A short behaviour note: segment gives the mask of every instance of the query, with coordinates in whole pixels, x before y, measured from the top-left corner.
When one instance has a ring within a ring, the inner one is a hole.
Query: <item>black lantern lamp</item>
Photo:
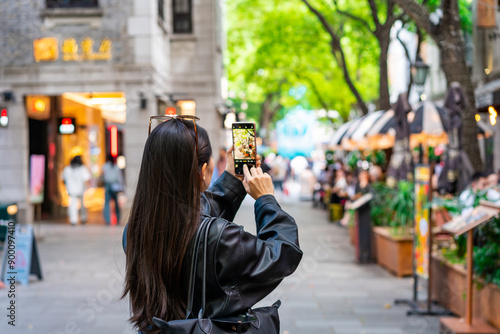
[[[414,81],[416,85],[420,87],[419,99],[422,100],[423,90],[424,92],[424,86],[427,76],[429,68],[429,67],[430,66],[423,62],[420,56],[417,56],[415,63],[411,66],[412,72],[413,81]]]

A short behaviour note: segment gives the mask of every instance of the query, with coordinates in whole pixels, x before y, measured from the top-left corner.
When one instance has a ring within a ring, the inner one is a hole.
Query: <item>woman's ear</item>
[[[205,173],[208,165],[207,163],[204,163],[202,167],[202,168],[201,172],[202,171],[201,179],[205,184],[206,175]]]

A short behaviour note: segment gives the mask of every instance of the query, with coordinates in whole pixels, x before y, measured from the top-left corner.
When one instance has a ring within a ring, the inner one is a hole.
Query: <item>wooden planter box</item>
[[[377,263],[398,277],[412,275],[412,248],[413,236],[391,236],[389,227],[374,227],[373,231],[375,239],[377,259]]]
[[[466,290],[466,271],[462,266],[450,264],[443,258],[439,255],[433,254],[431,258],[431,265],[433,278],[431,287],[432,291],[432,297],[439,302],[445,307],[457,315],[463,317],[465,316]],[[500,289],[492,284],[482,286],[482,288],[478,289],[478,284],[474,283],[473,302],[473,318],[478,318],[482,319],[498,329],[500,329]]]

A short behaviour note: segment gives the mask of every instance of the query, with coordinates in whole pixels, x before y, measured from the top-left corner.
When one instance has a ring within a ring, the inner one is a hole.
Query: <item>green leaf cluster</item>
[[[394,213],[389,225],[393,228],[393,234],[398,234],[405,235],[409,234],[411,226],[413,225],[414,215],[414,186],[413,182],[401,180],[398,183],[395,195],[389,203],[390,209]]]
[[[373,192],[374,196],[371,202],[370,210],[371,220],[373,226],[389,226],[391,221],[393,212],[390,206],[391,201],[394,196],[395,190],[389,187],[383,182],[377,182],[372,184]]]
[[[331,53],[330,38],[316,18],[301,1],[253,0],[228,0],[226,20],[227,34],[227,49],[225,55],[225,63],[230,91],[236,96],[242,95],[248,103],[262,104],[269,93],[278,96],[280,104],[287,110],[300,105],[307,109],[322,109],[337,110],[344,121],[348,118],[352,106],[356,101],[344,80],[342,71],[336,63]],[[335,25],[343,31],[342,44],[345,48],[351,71],[355,74],[358,86],[366,100],[375,99],[377,95],[378,70],[377,65],[377,46],[371,35],[358,29],[355,23],[344,20]],[[290,89],[302,86],[307,88],[305,95],[298,99],[290,94]]]
[[[373,226],[388,226],[392,228],[391,231],[393,235],[408,235],[413,224],[414,214],[414,186],[412,182],[406,181],[399,181],[396,189],[389,187],[384,183],[379,182],[372,185],[374,190],[374,196],[371,207],[371,218]]]
[[[474,270],[475,274],[484,279],[486,283],[493,283],[500,287],[500,216],[498,216],[479,228],[476,239],[479,239],[480,244],[474,247]]]

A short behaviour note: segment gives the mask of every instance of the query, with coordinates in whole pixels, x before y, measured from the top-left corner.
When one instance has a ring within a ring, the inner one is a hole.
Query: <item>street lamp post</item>
[[[429,68],[429,65],[428,65],[422,61],[421,57],[418,55],[416,60],[415,62],[411,67],[411,71],[413,80],[418,88],[419,100],[420,101],[425,100],[425,96],[423,99],[424,86],[427,76]]]

